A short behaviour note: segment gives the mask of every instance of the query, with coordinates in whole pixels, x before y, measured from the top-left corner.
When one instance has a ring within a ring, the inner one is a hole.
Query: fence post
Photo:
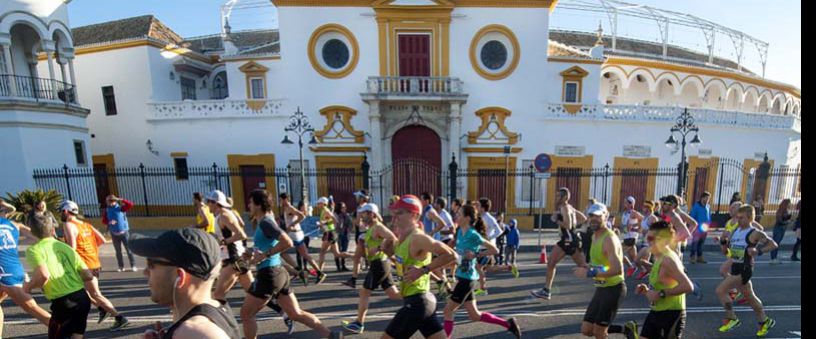
[[[607,183],[609,175],[609,170],[610,166],[607,162],[604,167],[604,171],[603,190],[603,200],[605,204],[610,205],[608,201],[607,200]]]
[[[367,157],[365,153],[363,153],[364,158],[361,166],[363,183],[363,188],[367,190],[369,189],[370,171],[370,165],[367,160]]]
[[[142,184],[143,192],[143,203],[145,207],[145,214],[146,216],[150,216],[147,195],[146,187],[145,174],[145,166],[141,162],[139,166],[140,171],[140,175]]]
[[[532,163],[529,167],[530,185],[529,204],[529,208],[528,215],[532,215],[533,213],[533,209],[534,187],[534,167]]]
[[[456,197],[456,192],[457,176],[458,166],[456,162],[455,153],[453,153],[451,162],[449,165],[449,193],[448,191],[449,198],[449,202],[453,203],[452,202]]]
[[[72,193],[70,183],[69,173],[67,164],[64,164],[63,168],[64,176],[66,183],[68,196],[68,200],[73,200],[72,195]]]
[[[717,205],[717,209],[716,214],[720,214],[720,207],[722,203],[722,192],[724,176],[724,170],[723,161],[719,159],[719,165],[720,173],[718,193]]]
[[[218,190],[219,188],[219,180],[217,172],[217,164],[214,162],[212,166],[212,169],[213,177],[215,185],[215,189]]]

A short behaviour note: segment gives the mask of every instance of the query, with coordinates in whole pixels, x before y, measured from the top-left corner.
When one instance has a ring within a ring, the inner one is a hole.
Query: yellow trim
[[[172,152],[171,151],[170,156],[175,158],[176,157],[187,157],[188,155],[188,153],[186,152]]]
[[[761,160],[749,159],[745,159],[743,167],[744,171],[742,179],[741,190],[740,192],[747,192],[748,177],[750,172],[751,167],[757,170],[759,166],[763,161]],[[769,180],[766,185],[766,189],[763,195],[763,199],[767,205],[771,184],[769,176]],[[774,165],[774,160],[769,159],[770,168],[773,169]],[[744,201],[744,203],[752,204],[752,201]],[[756,197],[756,193],[754,192],[753,196]]]
[[[651,171],[657,171],[659,162],[658,158],[637,158],[615,157],[613,170],[617,172],[621,170],[631,169]],[[612,198],[610,208],[610,212],[615,213],[621,209],[620,203],[619,205],[622,183],[622,175],[613,175]],[[648,175],[647,180],[646,191],[644,196],[646,200],[654,200],[655,188],[656,175]]]
[[[566,111],[572,114],[577,113],[582,107],[583,79],[590,74],[589,72],[578,66],[573,66],[559,73],[562,77],[562,93],[561,100]],[[568,82],[572,82],[577,83],[577,102],[573,103],[566,103],[566,86]]]
[[[516,144],[518,141],[518,133],[510,132],[505,123],[506,118],[511,115],[511,111],[502,107],[486,107],[475,112],[475,115],[481,119],[481,125],[476,132],[468,132],[468,142],[471,144],[477,144],[478,138],[480,136],[487,130],[491,117],[495,116],[501,132],[508,137],[508,144]]]
[[[361,170],[361,165],[363,162],[363,157],[359,156],[316,156],[316,167],[318,171],[324,171],[331,168],[353,169],[358,174]],[[327,174],[322,176],[318,176],[318,196],[327,196],[331,193],[328,190],[328,178]],[[362,176],[358,175],[354,175],[354,187],[362,187]]]
[[[473,172],[483,169],[497,169],[506,170],[509,165],[510,172],[515,169],[517,158],[512,156],[508,158],[508,166],[504,156],[490,157],[480,157],[468,156],[468,170]],[[515,203],[516,197],[515,193],[516,187],[516,176],[512,175],[508,175],[508,182],[504,184],[509,185],[509,192],[504,193],[509,201],[508,208],[508,213],[512,212],[516,207]],[[479,176],[473,175],[468,177],[468,200],[475,200],[481,197],[478,188],[478,180]],[[494,204],[494,209],[499,209],[495,201]],[[505,207],[501,205],[501,210]]]
[[[785,92],[797,98],[801,98],[801,90],[790,85],[776,83],[760,79],[731,72],[692,66],[680,65],[665,62],[653,61],[615,57],[609,57],[604,65],[619,65],[638,66],[654,68],[659,68],[665,70],[703,75],[726,78],[736,81],[740,81],[760,86]]]
[[[691,206],[699,197],[693,196],[693,188],[696,177],[696,170],[699,168],[708,168],[708,176],[705,190],[712,194],[711,203],[713,205],[713,199],[717,196],[715,191],[719,172],[719,157],[715,157],[701,158],[697,156],[689,156],[687,161],[688,163],[688,183],[686,189],[686,196],[683,198],[687,201],[687,205]],[[697,192],[701,194],[703,192]]]
[[[353,116],[356,115],[357,111],[351,108],[344,106],[334,105],[336,106],[328,106],[323,108],[318,112],[326,118],[326,124],[322,130],[314,133],[319,142],[323,143],[326,135],[331,129],[334,121],[333,116],[337,112],[342,115],[342,122],[344,129],[354,137],[354,143],[364,143],[364,132],[355,130],[350,121]]]
[[[278,54],[273,56],[253,57],[244,57],[232,58],[228,58],[221,61],[228,62],[249,61],[268,61],[281,60],[281,58]]]
[[[253,61],[250,61],[239,67],[239,70],[245,74],[246,90],[246,103],[249,108],[255,111],[259,111],[266,103],[268,86],[267,88],[266,72],[270,69]],[[263,82],[263,99],[256,99],[252,97],[251,88],[251,78],[262,78]]]
[[[556,8],[557,0],[451,0],[450,4],[459,7],[507,8],[548,8],[551,12]],[[371,0],[271,0],[276,7],[368,7],[377,4],[384,2],[375,2],[373,5]],[[419,7],[434,7],[432,6],[416,6]],[[400,6],[404,8],[410,6]]]
[[[496,24],[492,24],[484,27],[477,32],[471,42],[469,53],[471,64],[475,72],[485,79],[494,81],[504,79],[513,73],[519,62],[521,53],[520,45],[514,33],[506,26]],[[513,50],[513,58],[510,62],[510,65],[504,70],[497,73],[493,73],[487,70],[482,69],[481,64],[478,58],[476,49],[480,41],[483,37],[492,32],[497,32],[503,35],[510,40]]]
[[[366,152],[370,150],[370,147],[361,146],[357,147],[310,147],[311,151],[316,153],[327,152]]]
[[[562,105],[565,110],[566,111],[571,114],[575,114],[584,106],[581,104],[564,104]]]
[[[116,43],[111,43],[102,45],[87,47],[82,47],[76,48],[74,55],[78,55],[102,52],[127,48],[147,46],[159,48],[163,51],[168,51],[183,56],[187,57],[209,64],[217,63],[218,59],[217,55],[215,58],[202,55],[194,51],[176,46],[171,44],[164,44],[151,40],[143,39],[141,40],[131,41]],[[44,53],[40,53],[38,56],[38,60],[42,61],[48,59]]]
[[[398,43],[398,33],[429,33],[431,37],[430,45],[431,76],[449,76],[449,62],[450,57],[449,44],[449,28],[451,20],[451,12],[453,8],[453,3],[442,1],[438,1],[436,6],[399,6],[391,5],[386,1],[379,1],[372,4],[378,25],[378,33],[380,72],[380,76],[399,76]]]
[[[274,171],[275,167],[275,154],[269,154],[245,155],[233,154],[228,154],[227,159],[228,167],[239,170],[240,166],[249,165],[262,165],[266,171]],[[233,209],[246,212],[246,203],[244,197],[242,177],[240,175],[230,176],[230,183],[232,187],[233,198],[234,202]],[[266,190],[273,196],[277,196],[277,188],[274,176],[265,176]]]
[[[109,173],[115,173],[115,158],[113,153],[107,153],[109,154],[97,155],[92,155],[92,165],[104,164],[106,168]],[[112,174],[107,177],[110,194],[119,195],[117,179]]]
[[[551,155],[552,165],[550,171],[552,173],[557,173],[559,167],[579,168],[583,171],[591,171],[593,163],[593,156],[589,155],[578,157],[568,157]],[[589,193],[590,183],[590,177],[580,177],[581,201],[571,198],[570,203],[572,206],[581,211],[585,210],[587,201],[590,197]],[[555,207],[555,194],[558,188],[557,179],[553,178],[548,180],[547,189],[547,198],[549,209],[554,211]]]
[[[461,150],[467,153],[503,153],[505,148],[499,147],[466,147]],[[511,147],[511,153],[521,153],[523,149],[520,147]]]
[[[577,64],[592,64],[601,65],[605,62],[603,60],[583,59],[577,59],[558,57],[548,57],[548,62],[572,63]]]
[[[358,43],[352,32],[344,26],[337,24],[326,24],[317,28],[312,34],[308,42],[307,48],[307,52],[311,65],[318,73],[327,78],[334,79],[343,78],[352,72],[356,67],[359,57],[360,52]],[[317,41],[322,35],[331,32],[335,32],[344,36],[350,44],[352,54],[351,58],[345,67],[336,71],[323,68],[320,64],[315,53]]]

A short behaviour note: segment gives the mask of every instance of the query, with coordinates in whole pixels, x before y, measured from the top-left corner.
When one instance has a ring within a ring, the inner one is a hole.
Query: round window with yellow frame
[[[517,39],[512,31],[505,26],[495,24],[486,26],[479,30],[472,40],[469,53],[472,66],[477,74],[488,80],[500,80],[509,76],[517,67],[520,57],[520,47]]]
[[[349,29],[341,25],[335,24],[327,24],[317,28],[312,34],[309,40],[307,52],[313,68],[320,74],[325,77],[335,79],[342,78],[348,75],[355,69],[359,56],[359,46],[354,36]]]

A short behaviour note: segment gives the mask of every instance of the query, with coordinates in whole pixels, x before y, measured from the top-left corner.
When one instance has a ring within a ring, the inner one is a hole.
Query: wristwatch
[[[660,298],[666,298],[667,294],[666,294],[665,290],[661,290],[660,292],[659,290],[659,294]]]

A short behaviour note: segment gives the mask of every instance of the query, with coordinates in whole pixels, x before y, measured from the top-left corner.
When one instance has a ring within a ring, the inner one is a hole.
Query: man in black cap
[[[147,277],[152,301],[160,305],[171,307],[173,311],[174,323],[168,329],[162,329],[157,325],[156,330],[148,330],[144,335],[149,338],[241,338],[237,323],[228,306],[213,299],[211,292],[220,261],[220,247],[216,239],[200,229],[185,228],[165,232],[157,238],[150,238],[134,235],[129,242],[133,253],[147,258],[147,266],[144,272]]]

